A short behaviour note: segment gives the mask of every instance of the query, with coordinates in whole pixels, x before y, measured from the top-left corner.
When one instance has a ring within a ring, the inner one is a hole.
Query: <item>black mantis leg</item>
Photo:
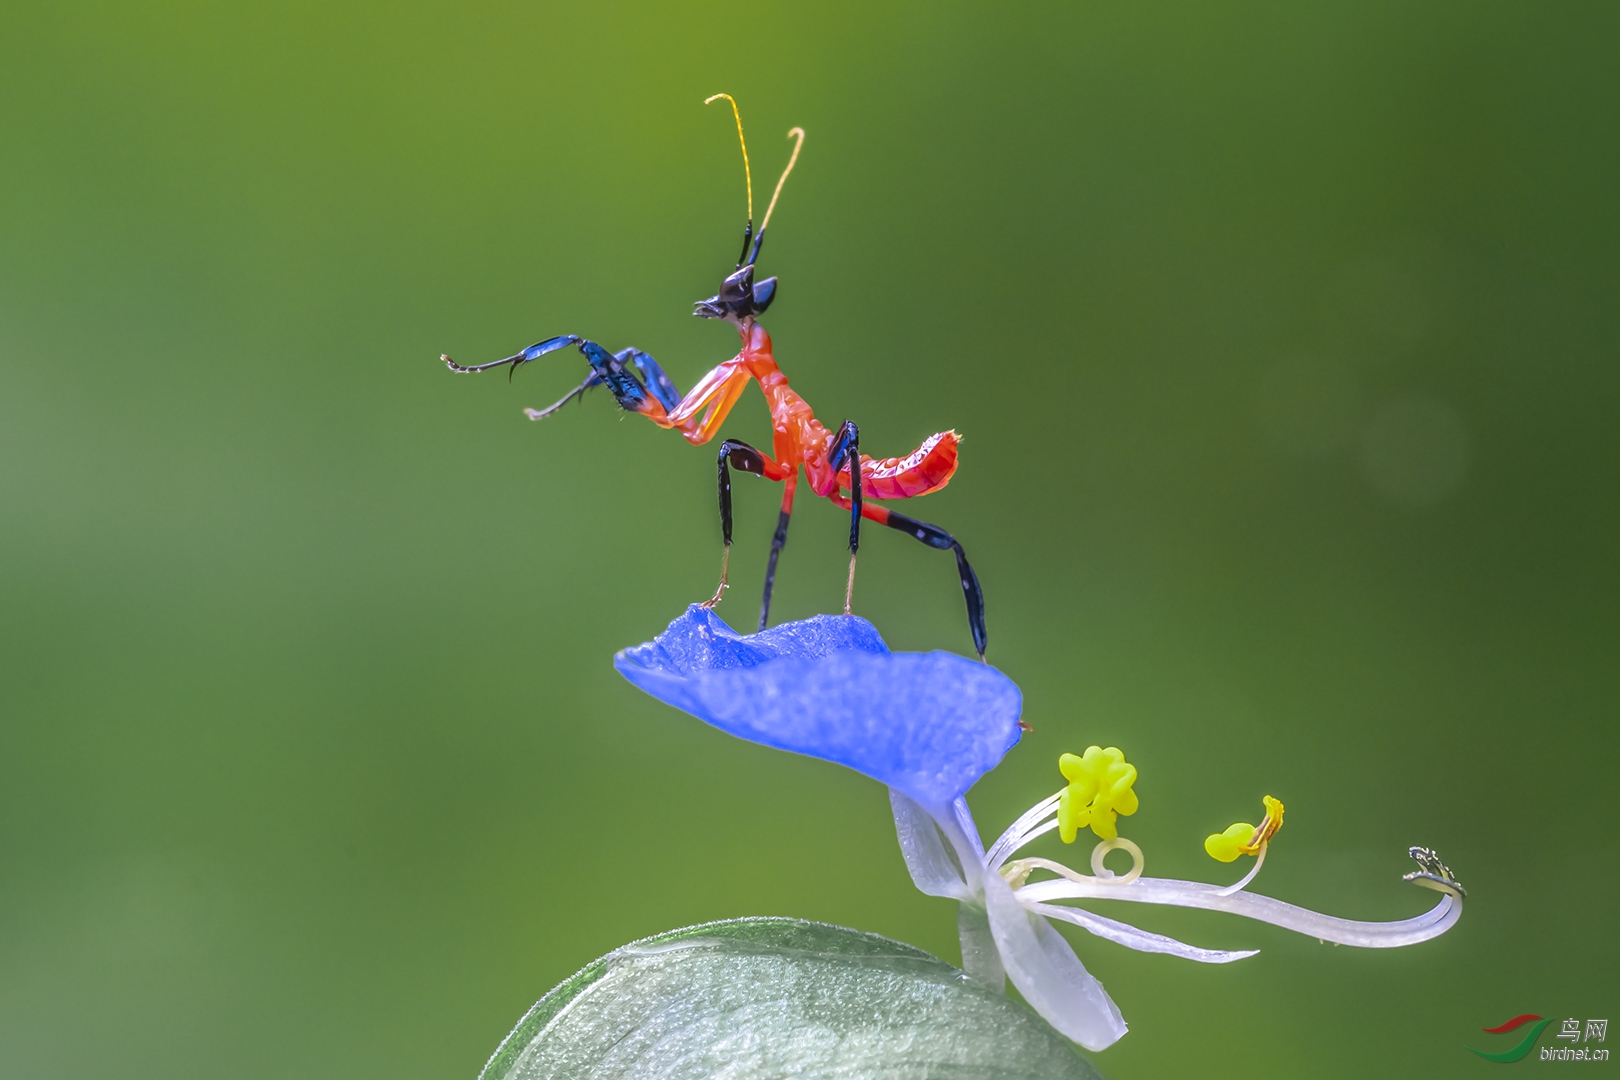
[[[732,542],[733,524],[730,468],[734,466],[743,471],[766,477],[767,471],[766,457],[748,443],[727,439],[722,442],[718,456],[718,501],[722,527],[724,548],[720,583],[714,596],[701,606],[712,608],[718,604],[728,586],[729,555]],[[778,531],[785,543],[785,524],[779,524]],[[772,568],[774,572],[774,551]]]
[[[858,444],[859,434],[857,425],[852,421],[845,420],[834,439],[830,463],[835,472],[841,471],[847,463],[850,470],[850,484],[851,522],[849,542],[850,564],[846,592],[845,615],[851,614],[853,585],[859,544],[862,513],[862,487]]]
[[[933,548],[954,551],[959,578],[964,593],[971,633],[980,659],[984,660],[987,643],[984,613],[984,598],[982,589],[960,543],[949,533],[935,525],[913,519],[893,511],[888,511],[884,524],[909,535]]]
[[[785,544],[796,488],[797,468],[785,480],[783,501],[776,530],[773,539],[766,574],[758,631],[767,629],[768,618],[779,555]]]

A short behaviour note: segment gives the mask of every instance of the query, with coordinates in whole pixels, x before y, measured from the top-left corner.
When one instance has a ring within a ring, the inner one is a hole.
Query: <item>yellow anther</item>
[[[1263,799],[1265,811],[1264,819],[1258,827],[1245,823],[1235,823],[1221,833],[1211,835],[1206,838],[1204,847],[1211,857],[1223,862],[1233,862],[1240,855],[1258,855],[1281,828],[1284,810],[1283,802],[1267,794]]]
[[[1069,784],[1061,795],[1057,816],[1061,838],[1066,843],[1073,843],[1080,828],[1089,826],[1100,839],[1108,840],[1117,837],[1116,819],[1118,814],[1131,815],[1138,809],[1138,799],[1132,788],[1137,776],[1137,769],[1126,762],[1119,748],[1090,746],[1082,756],[1062,754],[1059,761],[1059,769]]]

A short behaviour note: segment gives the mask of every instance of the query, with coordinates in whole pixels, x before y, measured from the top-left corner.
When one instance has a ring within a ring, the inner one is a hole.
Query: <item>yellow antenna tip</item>
[[[805,138],[805,133],[803,127],[793,127],[787,134],[788,138],[797,140],[791,153],[789,161],[777,184],[760,230],[762,235],[768,224],[787,178],[793,169]]]
[[[753,219],[751,173],[740,114],[736,101],[730,94],[722,92],[712,95],[704,100],[705,105],[722,98],[726,99],[732,106],[745,169],[745,181],[747,196],[748,220],[751,224]]]

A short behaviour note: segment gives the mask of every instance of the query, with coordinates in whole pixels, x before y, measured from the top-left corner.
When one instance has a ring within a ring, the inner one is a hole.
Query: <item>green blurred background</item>
[[[609,661],[712,590],[719,556],[712,455],[592,397],[542,426],[522,420],[584,375],[571,352],[505,377],[453,378],[436,356],[480,362],[563,331],[651,350],[684,387],[736,348],[728,328],[689,317],[734,260],[744,201],[731,120],[706,94],[737,94],[766,191],[798,123],[810,133],[762,263],[784,283],[768,322],[784,369],[827,422],[856,418],[870,452],[900,454],[946,426],[967,436],[960,473],[916,511],[961,536],[988,590],[991,659],[1022,684],[1033,732],[972,795],[987,833],[1058,786],[1057,753],[1117,743],[1142,770],[1132,835],[1158,874],[1228,880],[1200,840],[1279,795],[1290,816],[1259,891],[1355,918],[1405,918],[1434,899],[1399,882],[1409,843],[1436,845],[1471,891],[1463,922],[1442,940],[1395,953],[1343,949],[1209,913],[1107,911],[1212,947],[1262,947],[1258,959],[1213,969],[1074,936],[1133,1028],[1096,1062],[1110,1077],[1488,1075],[1479,1028],[1522,1012],[1604,1019],[1619,1012],[1616,560],[1617,10],[1612,4],[1084,4],[992,5],[31,4],[0,15],[0,1071],[14,1077],[471,1077],[532,1000],[587,961],[634,937],[723,916],[790,914],[878,931],[957,959],[953,909],[910,886],[879,786],[844,770],[734,741],[632,691]],[[855,602],[897,648],[971,650],[948,557],[877,531],[864,549]],[[802,498],[776,592],[779,620],[839,609],[845,518]],[[749,627],[775,513],[776,488],[743,480],[728,620]],[[751,389],[725,431],[762,442],[765,410]]]

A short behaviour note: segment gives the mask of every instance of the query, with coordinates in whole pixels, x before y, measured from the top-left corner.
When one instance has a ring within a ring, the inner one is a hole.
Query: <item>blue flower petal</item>
[[[728,733],[761,744],[842,764],[900,791],[928,809],[942,809],[998,763],[1020,737],[1021,694],[1015,683],[995,669],[952,653],[890,653],[873,625],[855,616],[824,616],[779,625],[753,635],[738,635],[711,610],[694,604],[652,642],[619,652],[615,668],[640,689]]]

